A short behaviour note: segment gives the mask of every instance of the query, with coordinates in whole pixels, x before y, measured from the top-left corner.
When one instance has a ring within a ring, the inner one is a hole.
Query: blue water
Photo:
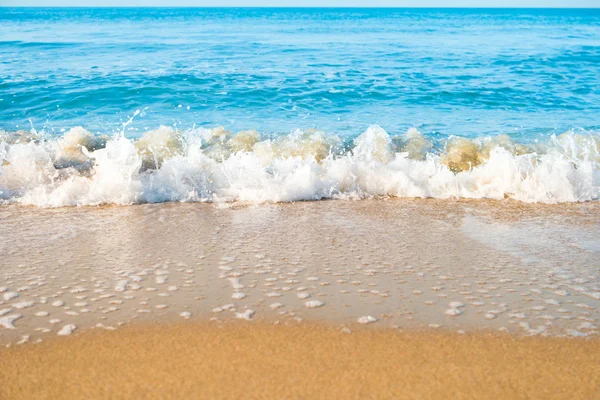
[[[222,126],[232,131],[252,129],[268,133],[285,133],[297,128],[314,128],[342,136],[356,136],[375,123],[392,133],[400,133],[413,126],[432,137],[497,135],[504,132],[522,140],[573,129],[595,130],[600,128],[600,10],[318,9],[224,9],[132,8],[122,9],[0,8],[0,128],[10,131],[33,128],[52,133],[80,125],[96,133],[117,132],[136,110],[143,110],[126,129],[127,136],[139,136],[143,131],[165,125],[181,128]]]

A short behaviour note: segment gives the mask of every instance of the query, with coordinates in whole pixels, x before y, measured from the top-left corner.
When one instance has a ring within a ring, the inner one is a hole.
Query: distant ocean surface
[[[43,206],[61,206],[173,201],[268,202],[380,196],[513,199],[530,202],[597,201],[600,191],[600,10],[420,9],[358,9],[0,8],[0,200]]]

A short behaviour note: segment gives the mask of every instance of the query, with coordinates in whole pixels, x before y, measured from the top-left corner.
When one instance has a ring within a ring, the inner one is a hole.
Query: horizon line
[[[222,6],[218,5],[208,6],[172,5],[91,5],[84,6],[74,5],[10,5],[0,4],[0,8],[69,8],[78,9],[101,8],[172,8],[205,9],[217,8],[228,9],[242,9],[246,8],[259,9],[336,9],[450,9],[470,9],[474,10],[481,9],[493,10],[491,9],[538,10],[545,10],[549,9],[560,10],[595,10],[600,9],[600,5],[591,7],[574,7],[552,6],[530,6],[526,7],[504,6],[440,6],[442,7],[434,6],[338,6],[334,5],[330,6],[263,6],[259,5],[255,6],[250,5],[240,6],[230,5],[232,6]]]

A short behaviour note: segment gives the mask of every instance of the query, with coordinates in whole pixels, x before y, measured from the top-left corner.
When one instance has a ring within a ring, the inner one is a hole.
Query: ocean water
[[[174,201],[197,201],[257,203],[331,198],[360,199],[374,196],[511,199],[549,203],[599,200],[600,191],[600,10],[352,9],[0,8],[0,200],[48,207]]]

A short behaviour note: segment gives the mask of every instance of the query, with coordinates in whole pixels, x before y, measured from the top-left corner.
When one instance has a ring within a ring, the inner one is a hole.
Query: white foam
[[[249,309],[242,312],[240,313],[236,312],[235,314],[236,318],[250,321],[255,313],[255,311],[250,309]]]
[[[445,311],[446,316],[447,315],[452,316],[457,316],[462,314],[463,312],[460,310],[456,308],[451,308]]]
[[[297,132],[274,139],[260,141],[259,135],[242,133],[235,136],[221,129],[180,132],[164,127],[146,134],[136,141],[117,135],[109,140],[101,140],[81,131],[71,132],[59,139],[24,143],[0,142],[0,199],[45,207],[173,201],[194,201],[259,203],[325,199],[360,199],[374,196],[501,199],[508,197],[521,201],[550,203],[595,200],[600,199],[600,140],[595,132],[568,133],[552,138],[546,143],[528,147],[511,142],[508,137],[469,139],[451,138],[438,150],[416,130],[394,139],[380,127],[372,126],[355,139],[350,151],[342,150],[341,139],[318,132]]]
[[[182,318],[187,319],[191,318],[192,315],[191,312],[183,311],[185,312],[181,312],[180,315]]]
[[[373,323],[377,321],[377,318],[370,316],[363,316],[359,318],[358,318],[357,322],[361,324],[368,324]]]
[[[35,304],[34,303],[33,301],[22,301],[24,302],[14,303],[13,302],[12,306],[17,309],[22,309],[31,307]]]
[[[18,297],[19,297],[19,293],[15,292],[7,292],[3,294],[3,297],[5,301],[9,301]]]
[[[317,300],[310,300],[306,302],[305,303],[305,307],[310,308],[316,308],[324,306],[325,304],[324,302]]]
[[[239,278],[229,278],[229,280],[233,288],[233,289],[237,290],[245,288],[244,287],[244,285],[240,283],[240,282]]]
[[[76,325],[72,324],[69,324],[62,327],[57,334],[57,335],[62,336],[66,336],[72,334],[75,329],[77,328]]]
[[[0,317],[0,326],[1,326],[7,329],[15,329],[14,322],[22,317],[22,315],[18,314],[14,314],[6,316]]]
[[[129,281],[125,279],[117,282],[117,283],[114,290],[117,292],[121,292],[125,291]]]

